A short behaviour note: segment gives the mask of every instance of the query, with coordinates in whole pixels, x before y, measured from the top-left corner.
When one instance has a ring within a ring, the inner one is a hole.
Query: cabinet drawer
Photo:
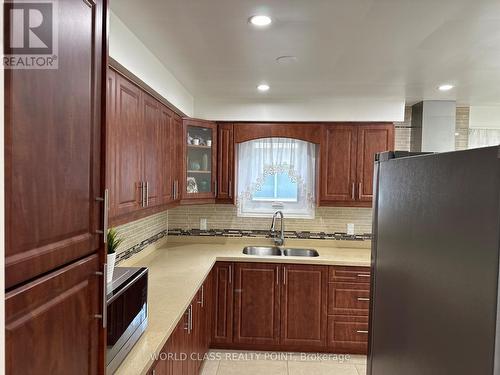
[[[370,300],[369,284],[341,283],[329,283],[328,294],[328,314],[368,315]]]
[[[370,283],[370,268],[368,267],[333,266],[329,268],[329,282],[351,282]]]
[[[331,350],[338,353],[343,353],[364,354],[367,352],[368,342],[368,332],[369,328],[368,317],[338,316],[328,316],[328,345]]]

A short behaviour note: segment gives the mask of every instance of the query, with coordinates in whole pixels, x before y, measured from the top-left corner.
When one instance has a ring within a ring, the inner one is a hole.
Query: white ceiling
[[[111,0],[111,8],[190,92],[196,98],[245,99],[299,100],[305,98],[404,98],[410,104],[423,99],[455,99],[460,104],[500,104],[500,0],[258,0]],[[262,13],[270,15],[274,21],[270,28],[256,29],[247,23],[248,16]],[[282,55],[295,55],[298,61],[288,65],[276,64],[275,59]],[[456,88],[446,93],[437,92],[436,87],[443,82],[456,84]],[[256,85],[264,81],[272,87],[265,95],[257,92]]]

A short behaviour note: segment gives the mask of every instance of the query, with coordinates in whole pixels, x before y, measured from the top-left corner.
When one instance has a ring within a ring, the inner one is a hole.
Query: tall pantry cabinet
[[[96,374],[104,372],[103,286],[104,282],[104,190],[103,147],[104,81],[107,45],[106,32],[107,0],[66,0],[57,2],[56,12],[59,23],[57,30],[57,69],[5,69],[5,232],[6,238],[5,261],[5,353],[7,374]],[[6,43],[11,40],[11,32],[20,28],[12,25],[6,28]]]

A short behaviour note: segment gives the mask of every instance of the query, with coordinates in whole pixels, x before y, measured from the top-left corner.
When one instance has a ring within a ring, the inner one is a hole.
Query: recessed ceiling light
[[[269,90],[270,88],[270,86],[266,84],[261,84],[257,86],[257,89],[262,92],[265,92]]]
[[[277,58],[276,57],[276,62],[280,64],[289,64],[293,63],[297,61],[297,57],[296,56],[286,55],[285,56],[281,56]]]
[[[258,26],[260,27],[269,25],[272,23],[272,19],[268,16],[262,15],[255,15],[249,18],[249,22],[253,25]]]
[[[455,87],[454,86],[450,84],[443,84],[438,87],[438,89],[441,91],[448,91]]]

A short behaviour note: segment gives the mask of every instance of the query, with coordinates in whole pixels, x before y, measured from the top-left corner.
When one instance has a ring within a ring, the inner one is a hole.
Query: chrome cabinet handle
[[[276,266],[276,285],[279,285],[279,266]]]
[[[228,195],[231,199],[232,195],[232,180],[229,180],[229,187]]]
[[[204,285],[202,285],[201,288],[201,300],[196,302],[199,304],[201,304],[201,307],[204,307]]]
[[[175,180],[174,183],[174,200],[177,200],[178,196],[178,180]]]
[[[186,325],[184,329],[188,331],[188,334],[191,334],[192,328],[192,303],[187,310],[186,312],[187,316],[187,321]]]
[[[189,333],[191,333],[193,329],[193,320],[192,305],[190,305],[189,309],[189,313],[188,317],[189,321]]]
[[[362,191],[362,183],[361,181],[358,185],[358,199],[361,199]]]
[[[370,333],[366,330],[357,330],[356,333],[361,334],[367,334]]]
[[[217,181],[215,181],[214,184],[214,195],[217,196]]]
[[[353,181],[352,186],[351,196],[352,200],[355,200],[355,184]]]
[[[360,301],[370,301],[370,298],[362,297],[357,297],[357,300]]]
[[[187,322],[185,323],[184,330],[187,330],[189,334],[189,308],[185,311],[184,315],[186,316],[187,314],[188,319],[187,317]]]
[[[139,185],[141,190],[141,204],[140,202],[141,207],[145,207],[145,185],[144,181],[140,181]]]
[[[286,267],[287,266],[283,267],[283,284],[286,285]]]
[[[105,262],[103,265],[103,272],[98,271],[95,274],[103,277],[103,281],[102,283],[103,287],[102,304],[102,313],[100,314],[96,314],[94,317],[102,320],[102,328],[106,328],[107,324],[107,265]]]
[[[145,203],[146,201],[145,206],[148,207],[149,205],[149,181],[146,181],[146,191],[145,196],[146,194]]]
[[[357,277],[370,277],[370,274],[357,274]]]
[[[229,277],[228,275],[229,281],[228,279],[230,285],[232,282],[232,265],[229,265]]]
[[[103,241],[106,245],[107,241],[108,224],[109,218],[108,214],[109,208],[109,190],[105,188],[104,192],[104,196],[103,198],[99,197],[96,198],[97,201],[102,201],[103,203],[103,230],[96,230],[96,233],[103,234]]]

